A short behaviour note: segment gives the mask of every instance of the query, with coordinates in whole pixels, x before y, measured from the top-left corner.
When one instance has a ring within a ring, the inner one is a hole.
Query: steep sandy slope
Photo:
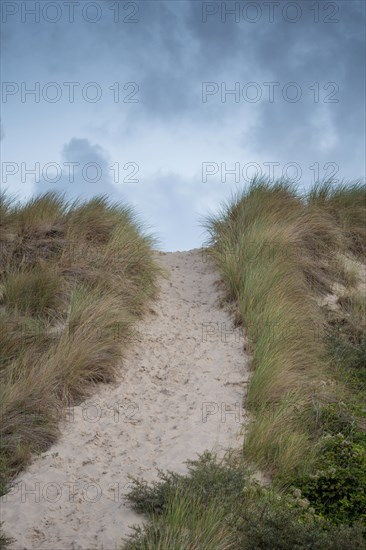
[[[63,437],[49,451],[36,459],[27,471],[20,476],[11,492],[2,499],[2,517],[5,533],[17,539],[12,548],[65,550],[70,549],[112,549],[121,547],[120,541],[129,531],[129,525],[140,522],[142,518],[130,510],[123,497],[129,483],[129,475],[153,479],[157,468],[184,471],[184,461],[208,449],[222,454],[226,448],[241,446],[243,437],[239,435],[243,419],[242,403],[248,374],[242,339],[225,312],[217,306],[219,293],[215,284],[218,275],[200,249],[187,252],[157,254],[171,277],[162,280],[160,298],[153,306],[154,311],[137,326],[136,339],[124,364],[117,384],[100,387],[92,399],[70,412],[69,421],[62,425]]]

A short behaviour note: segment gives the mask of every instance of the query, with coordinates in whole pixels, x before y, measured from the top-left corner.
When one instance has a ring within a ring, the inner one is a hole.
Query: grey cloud
[[[98,145],[93,145],[88,139],[82,138],[73,138],[63,147],[61,163],[58,163],[60,176],[53,184],[43,178],[40,182],[36,184],[36,192],[43,192],[50,189],[65,193],[68,198],[75,198],[77,197],[90,198],[96,195],[107,194],[113,198],[117,198],[119,194],[116,187],[113,183],[112,173],[107,153]],[[52,179],[51,173],[48,179]],[[55,180],[57,173],[55,172]]]

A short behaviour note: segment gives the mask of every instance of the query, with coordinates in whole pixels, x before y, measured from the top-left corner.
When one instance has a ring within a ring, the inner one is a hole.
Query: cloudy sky
[[[320,178],[351,179],[365,177],[365,1],[261,0],[250,2],[207,2],[183,0],[119,1],[6,1],[2,1],[2,87],[1,110],[2,187],[22,198],[51,189],[61,190],[71,197],[104,194],[134,205],[142,218],[160,238],[162,250],[184,250],[201,246],[204,236],[199,220],[236,189],[246,186],[251,176],[260,174],[272,178],[284,175],[295,179],[304,189]]]

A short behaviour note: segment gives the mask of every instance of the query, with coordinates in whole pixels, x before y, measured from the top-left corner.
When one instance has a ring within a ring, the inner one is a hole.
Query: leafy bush
[[[363,420],[366,416],[366,412],[360,402],[356,399],[349,398],[345,403],[342,399],[336,402],[320,405],[318,412],[318,423],[322,436],[329,435],[335,436],[341,434],[351,441],[356,443],[363,444],[366,448],[366,433],[360,430]]]
[[[316,472],[303,478],[298,484],[304,497],[307,498],[318,514],[330,520],[336,524],[351,524],[358,520],[366,524],[366,446],[349,440],[341,434],[327,438],[318,459]]]
[[[221,549],[246,550],[347,550],[351,548],[366,549],[366,544],[361,526],[335,526],[315,513],[308,500],[302,498],[299,491],[293,495],[285,494],[263,487],[252,481],[248,472],[241,463],[230,458],[218,463],[213,455],[206,453],[197,460],[189,462],[188,473],[184,475],[160,472],[159,481],[149,485],[136,479],[128,497],[135,509],[148,514],[148,522],[142,527],[136,527],[135,532],[126,542],[124,550],[147,550],[171,548],[180,550]]]
[[[187,460],[187,474],[183,475],[168,471],[167,473],[159,471],[157,480],[150,485],[144,481],[134,478],[132,480],[132,488],[128,495],[134,509],[139,512],[146,513],[163,514],[171,498],[176,495],[193,494],[208,502],[220,495],[222,506],[227,499],[240,498],[247,474],[243,470],[232,466],[228,466],[228,462],[222,464],[216,460],[215,456],[208,452],[204,452],[197,460]]]
[[[235,526],[237,535],[235,548],[249,550],[265,550],[269,549],[280,550],[347,550],[351,548],[365,549],[366,545],[361,525],[335,527],[316,515],[306,499],[300,498],[299,494],[294,498],[289,495],[280,495],[270,490],[261,488],[249,489],[249,495],[244,502],[236,519]]]

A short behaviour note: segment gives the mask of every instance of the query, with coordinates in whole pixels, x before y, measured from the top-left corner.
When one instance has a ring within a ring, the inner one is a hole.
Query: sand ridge
[[[158,259],[169,274],[169,278],[161,278],[159,299],[152,305],[153,311],[136,325],[136,339],[122,365],[119,378],[115,384],[99,386],[96,394],[81,405],[70,410],[68,420],[62,424],[62,436],[58,443],[33,461],[29,468],[17,478],[11,491],[1,499],[1,516],[5,533],[17,539],[11,549],[88,550],[92,549],[109,550],[121,548],[122,538],[131,532],[130,525],[142,522],[143,518],[132,511],[124,497],[130,486],[130,475],[150,480],[157,477],[157,468],[185,472],[184,460],[192,459],[207,449],[222,455],[229,447],[240,447],[243,441],[242,430],[245,415],[242,407],[246,384],[249,376],[248,360],[243,351],[243,338],[239,329],[235,329],[227,313],[218,307],[219,291],[215,283],[219,277],[203,250],[197,249],[186,252],[157,253]]]

